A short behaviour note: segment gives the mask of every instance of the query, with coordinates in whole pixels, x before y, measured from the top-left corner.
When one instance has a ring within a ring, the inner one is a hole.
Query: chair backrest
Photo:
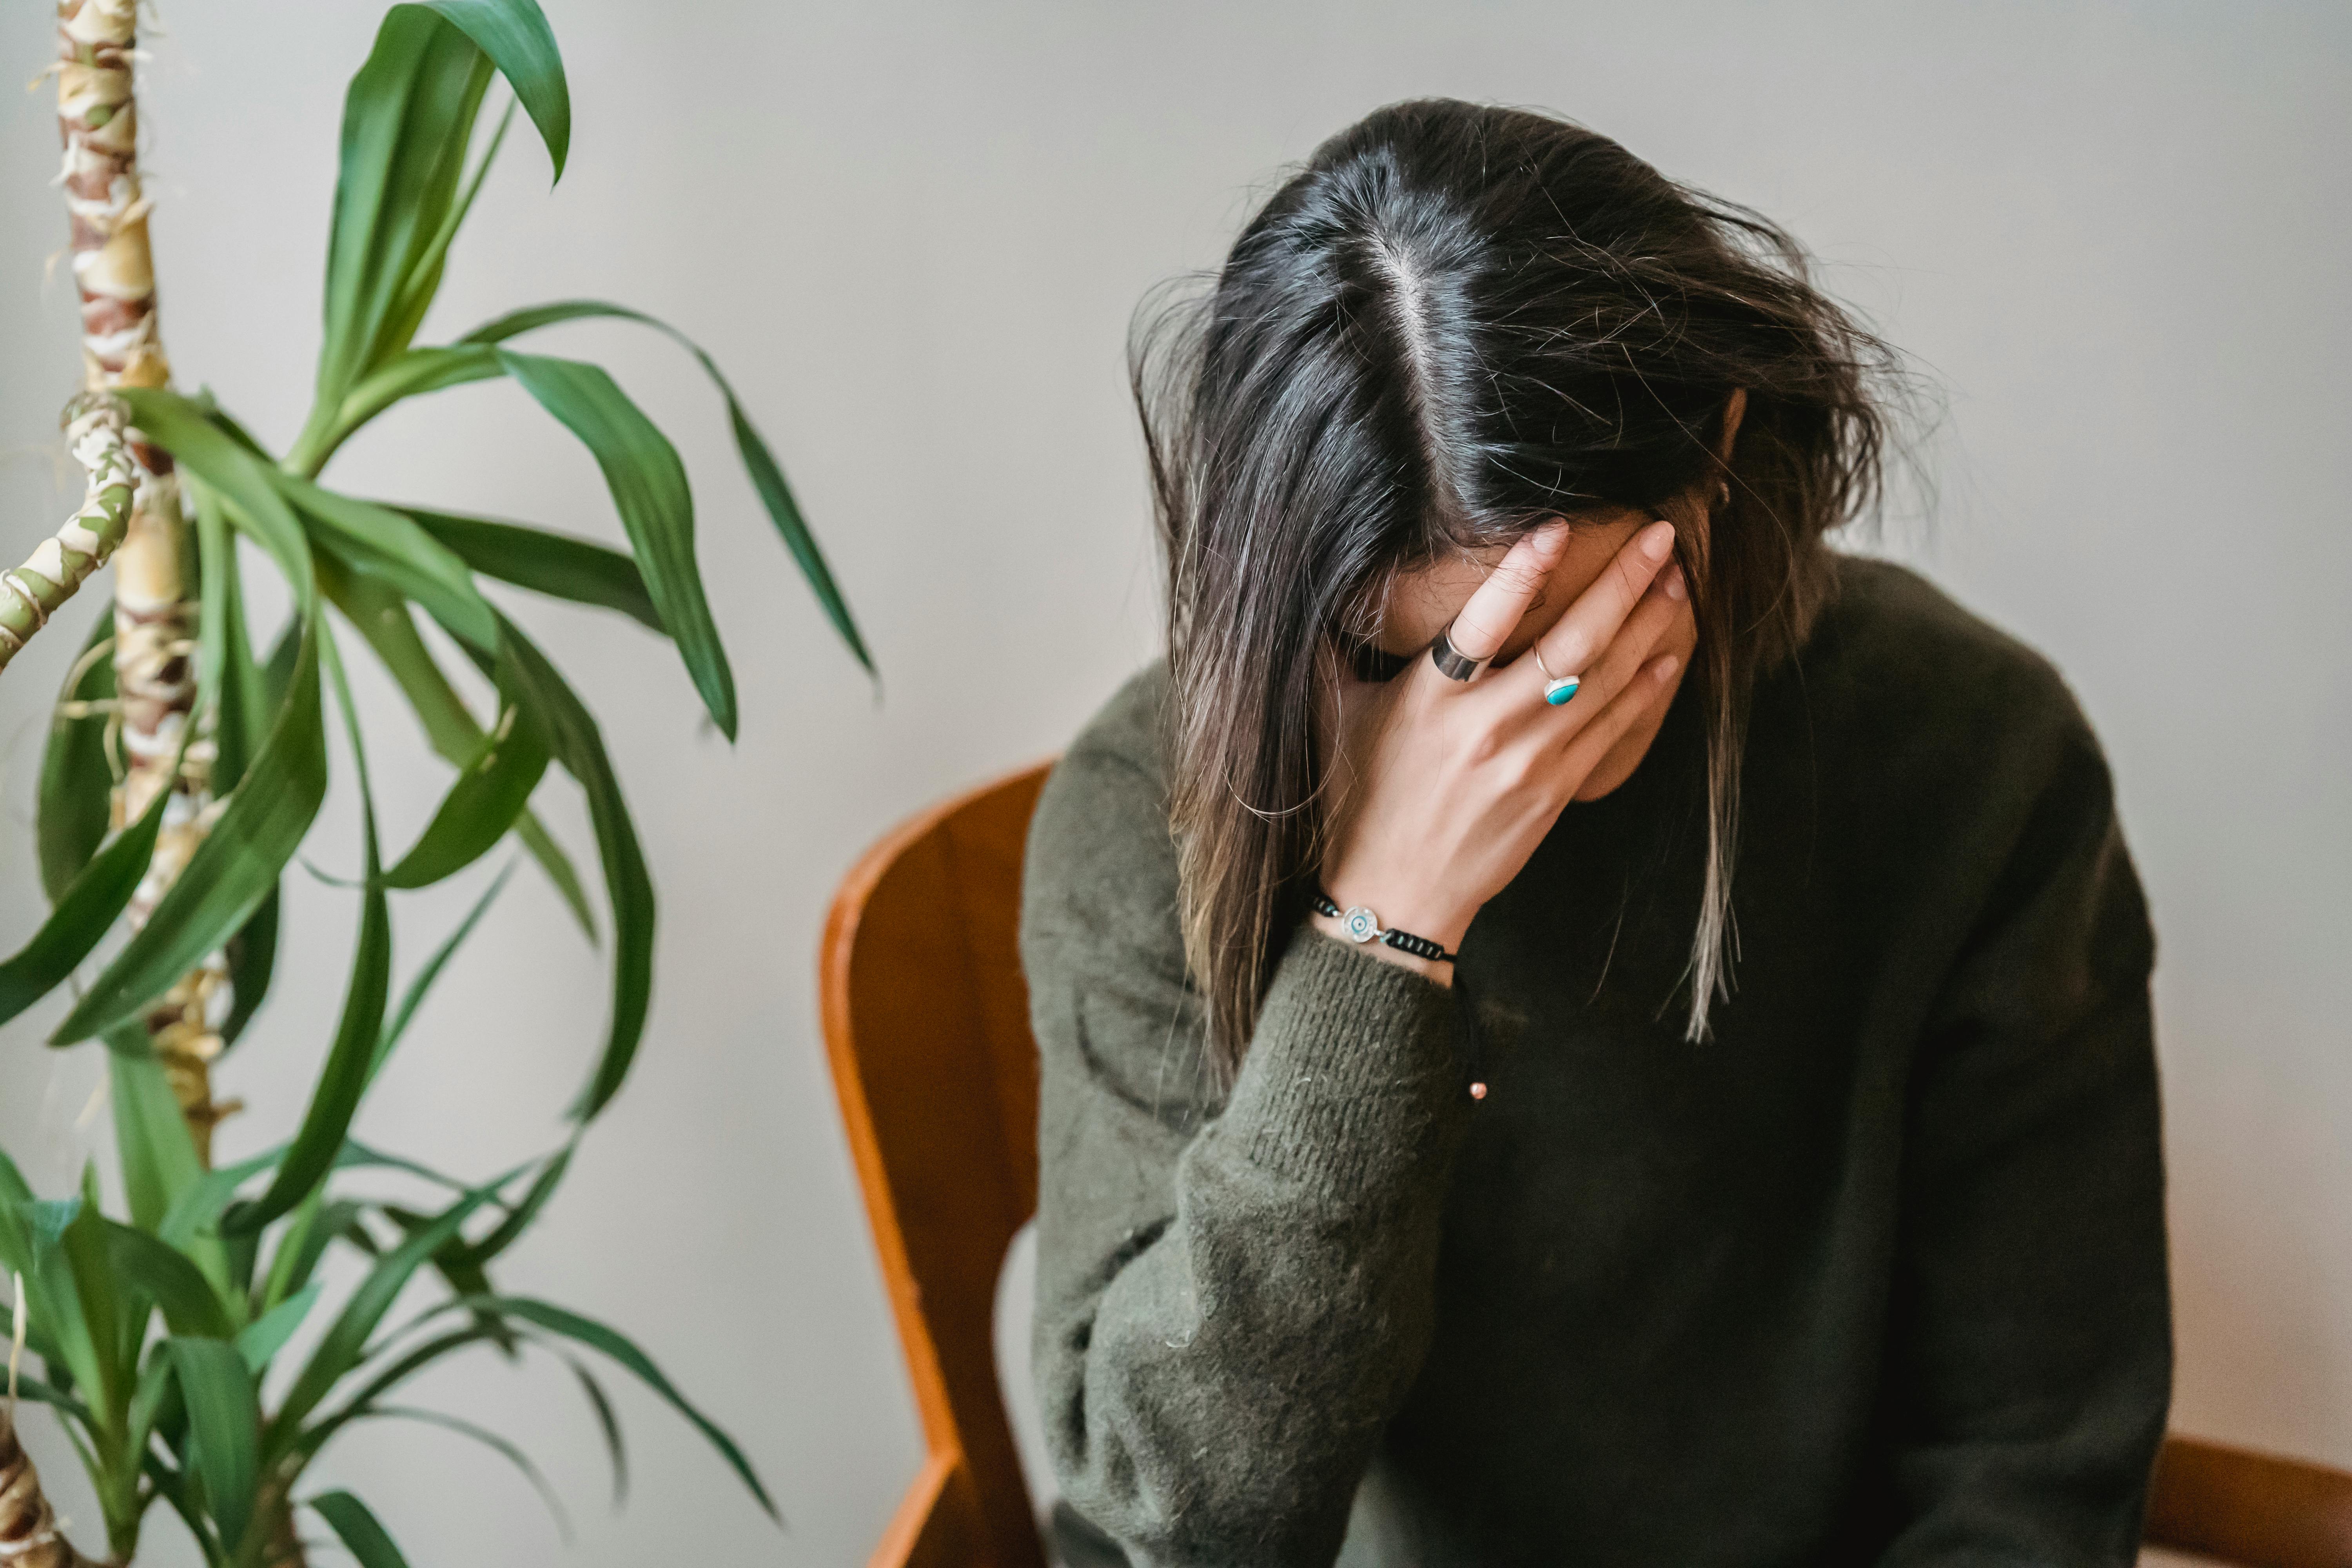
[[[1037,1061],[1017,946],[1022,858],[1045,763],[936,805],[892,833],[866,854],[845,879],[828,918],[820,960],[822,1020],[837,1094],[920,1413],[928,1458],[873,1560],[874,1567],[1042,1568],[1044,1558],[996,1376],[992,1316],[1000,1272],[1012,1239],[1036,1207]]]
[[[2167,1438],[2156,1470],[2146,1534],[2148,1543],[2256,1568],[2352,1568],[2352,1475],[2313,1464],[2176,1436]]]

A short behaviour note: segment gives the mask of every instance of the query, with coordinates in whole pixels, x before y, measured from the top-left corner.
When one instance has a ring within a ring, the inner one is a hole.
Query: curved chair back
[[[873,1568],[1043,1568],[1044,1557],[996,1376],[992,1318],[999,1275],[1012,1239],[1036,1207],[1037,1060],[1016,944],[1022,861],[1027,828],[1047,767],[1043,763],[933,807],[881,840],[847,875],[830,910],[820,958],[821,1016],[837,1094],[920,1414],[927,1459],[872,1560]]]
[[[2309,1463],[2176,1436],[2168,1436],[2157,1468],[2146,1533],[2148,1543],[2252,1568],[2352,1568],[2352,1475]]]
[[[827,921],[820,962],[822,1022],[845,1126],[920,1413],[927,1458],[871,1560],[870,1568],[1043,1568],[1045,1560],[996,1376],[992,1321],[998,1277],[1012,1238],[1035,1210],[1037,1065],[1017,946],[1022,861],[1028,825],[1049,764],[1039,764],[927,809],[871,848],[842,883]],[[2255,1568],[2352,1568],[2352,1474],[2173,1436],[2157,1468],[2147,1532],[2148,1543]]]

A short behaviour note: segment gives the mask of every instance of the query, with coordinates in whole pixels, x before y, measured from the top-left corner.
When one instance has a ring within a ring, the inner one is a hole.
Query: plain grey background
[[[595,1436],[561,1367],[469,1362],[417,1392],[521,1440],[573,1506],[579,1561],[861,1562],[917,1463],[917,1431],[814,1027],[813,951],[831,886],[865,844],[923,802],[1055,749],[1154,645],[1154,569],[1120,353],[1129,310],[1155,280],[1214,262],[1254,197],[1320,138],[1381,101],[1431,92],[1551,107],[1615,136],[1669,174],[1763,208],[1819,250],[1829,279],[1941,386],[1949,417],[1924,452],[1938,500],[1890,530],[1887,545],[2057,660],[2104,735],[2157,920],[2180,1352],[2179,1426],[2352,1466],[2352,1057],[2347,1057],[2352,700],[2344,257],[2352,249],[2352,14],[2335,5],[1333,4],[774,5],[724,0],[549,0],[575,94],[572,168],[551,195],[543,153],[519,133],[457,249],[428,338],[527,301],[591,294],[657,312],[715,350],[780,451],[867,628],[887,679],[879,702],[823,627],[730,459],[716,400],[676,350],[618,326],[568,328],[544,349],[606,363],[680,444],[698,487],[702,563],[744,693],[741,743],[709,732],[674,656],[626,623],[530,602],[524,614],[601,712],[664,897],[656,997],[642,1066],[503,1280],[625,1328],[745,1443],[792,1521],[778,1533],[683,1425],[632,1389],[633,1499],[609,1513]],[[208,384],[268,442],[288,441],[307,406],[341,93],[373,34],[374,4],[170,0],[150,41],[145,126],[165,337],[184,385]],[[476,1175],[544,1147],[604,1026],[604,971],[528,865],[420,1020],[361,1126],[369,1140]],[[79,375],[70,289],[43,268],[64,238],[47,90],[0,106],[0,539],[19,556],[79,493],[53,434]],[[329,477],[352,489],[620,537],[593,465],[512,386],[490,383],[398,412],[347,451]],[[521,1482],[487,1453],[430,1429],[386,1425],[335,1448],[321,1476],[361,1484],[418,1564],[559,1561],[557,1537]],[[221,1133],[232,1155],[282,1135],[333,1018],[353,922],[351,897],[297,871],[278,994],[223,1077],[252,1107]],[[42,1015],[0,1035],[0,1141],[52,1192],[105,1137],[94,1051],[47,1053]],[[86,606],[0,680],[0,942],[13,949],[41,915],[27,826],[42,719]],[[390,841],[415,833],[446,778],[352,638]],[[399,904],[404,975],[492,871]],[[0,16],[0,75],[30,78],[53,50],[46,6]],[[95,1512],[53,1427],[32,1416],[34,1447],[92,1548]],[[337,793],[309,852],[331,874],[356,864],[353,801]],[[581,811],[551,783],[551,818],[586,854]],[[194,1561],[161,1509],[149,1561]]]

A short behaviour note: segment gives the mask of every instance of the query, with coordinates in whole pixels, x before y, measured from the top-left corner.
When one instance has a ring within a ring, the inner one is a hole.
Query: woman
[[[2091,732],[2051,668],[1900,568],[1831,554],[1823,533],[1875,499],[1891,356],[1811,286],[1795,242],[1757,216],[1674,184],[1603,136],[1525,112],[1431,100],[1389,107],[1328,142],[1249,224],[1202,304],[1139,339],[1138,373],[1168,558],[1169,658],[1121,690],[1055,770],[1031,835],[1023,942],[1044,1062],[1036,1373],[1072,1560],[1163,1564],[2075,1564],[2130,1563],[2168,1393],[2170,1349],[2146,914]]]

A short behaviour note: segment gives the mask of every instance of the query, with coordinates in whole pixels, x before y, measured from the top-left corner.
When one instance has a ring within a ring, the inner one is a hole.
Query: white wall
[[[523,1439],[576,1505],[580,1561],[858,1562],[915,1465],[916,1432],[814,1032],[811,953],[833,880],[894,819],[962,783],[1054,750],[1153,644],[1150,552],[1119,357],[1129,309],[1153,280],[1213,260],[1272,171],[1373,104],[1423,92],[1551,105],[1616,136],[1663,168],[1780,216],[1832,262],[1832,279],[1942,381],[1953,417],[1930,454],[1944,496],[1935,527],[1897,536],[1943,583],[2057,658],[2105,736],[2158,921],[2181,1355],[2180,1426],[2352,1466],[2352,1056],[2347,1046],[2352,702],[2344,256],[2352,250],[2352,14],[2329,5],[1267,4],[772,6],[730,0],[550,0],[576,94],[572,172],[551,198],[541,153],[519,136],[457,257],[435,327],[448,333],[520,301],[590,293],[653,310],[716,348],[778,446],[870,632],[889,683],[878,706],[827,637],[730,463],[711,396],[674,351],[617,328],[573,328],[550,350],[604,359],[680,441],[702,498],[702,561],[744,691],[741,744],[707,734],[673,656],[625,624],[530,604],[528,618],[599,704],[666,899],[656,1001],[644,1064],[507,1279],[630,1329],[747,1444],[793,1521],[774,1533],[678,1422],[632,1394],[635,1496],[618,1518],[603,1509],[594,1442],[561,1369],[474,1364],[420,1391]],[[288,439],[306,402],[341,89],[373,34],[373,5],[167,4],[146,94],[165,334],[184,384],[208,384],[268,440]],[[366,1115],[368,1138],[475,1174],[543,1146],[603,1025],[602,973],[530,868],[448,978]],[[0,538],[28,546],[72,499],[51,437],[77,371],[70,291],[40,270],[61,237],[47,95],[0,98]],[[618,536],[592,464],[511,388],[491,384],[388,418],[333,470],[347,487]],[[396,1426],[336,1451],[421,1564],[557,1560],[550,1529],[517,1480],[454,1437]],[[352,923],[348,897],[297,873],[286,983],[225,1078],[254,1108],[222,1133],[234,1152],[286,1129],[333,1012]],[[34,1018],[0,1036],[0,1139],[50,1184],[70,1174],[96,1062],[47,1054]],[[71,626],[47,635],[0,684],[8,817],[0,842],[0,941],[12,948],[39,918],[26,819],[42,706],[70,653]],[[442,782],[380,679],[362,680],[391,837],[415,833]],[[0,14],[0,78],[28,78],[51,49],[40,5]],[[402,903],[404,967],[457,917],[474,880]],[[347,797],[311,849],[330,872],[356,863]],[[159,1510],[154,1562],[192,1561]],[[73,1467],[42,1431],[51,1477]]]

